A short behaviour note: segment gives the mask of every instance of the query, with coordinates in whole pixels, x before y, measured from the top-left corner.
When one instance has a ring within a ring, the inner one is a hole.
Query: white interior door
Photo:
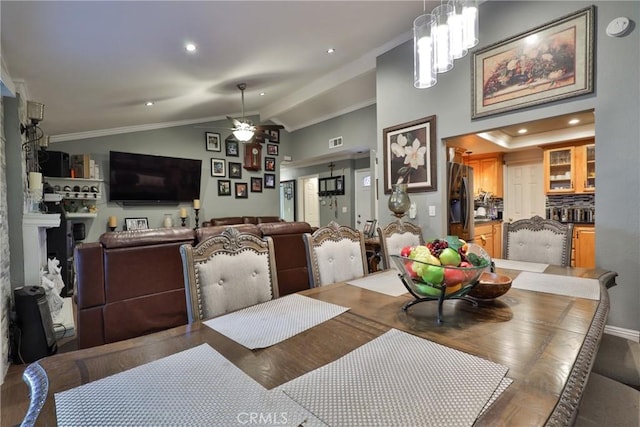
[[[535,215],[545,218],[545,199],[544,190],[543,167],[542,163],[525,163],[507,164],[506,168],[507,176],[504,212],[503,220],[508,221],[515,221],[521,219],[529,218]]]
[[[367,220],[373,219],[371,212],[372,200],[372,178],[370,169],[355,170],[355,207],[354,211],[356,228],[362,230]]]
[[[301,178],[299,187],[302,193],[300,199],[302,203],[301,209],[303,221],[308,223],[313,227],[320,227],[320,215],[318,191],[318,176],[314,176],[312,177],[305,177]]]

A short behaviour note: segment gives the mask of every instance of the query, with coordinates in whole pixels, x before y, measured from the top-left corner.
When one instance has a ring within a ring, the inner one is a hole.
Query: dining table
[[[46,395],[35,424],[52,426],[61,423],[56,402],[64,393],[206,344],[265,390],[274,390],[319,371],[393,331],[423,342],[434,343],[447,351],[456,351],[503,368],[510,382],[471,424],[477,426],[543,426],[572,425],[576,418],[579,404],[597,352],[609,311],[608,288],[615,285],[616,273],[608,270],[545,266],[542,272],[532,273],[504,267],[495,268],[497,273],[511,277],[515,284],[518,276],[537,275],[538,280],[520,287],[513,286],[506,294],[492,300],[477,300],[475,305],[463,300],[444,300],[442,323],[437,323],[438,303],[427,301],[405,308],[414,297],[408,292],[394,295],[351,284],[347,281],[309,289],[294,294],[346,308],[329,319],[274,344],[251,349],[201,321],[123,341],[46,357],[32,364],[27,370],[32,372],[31,387],[38,387],[37,381],[45,382]],[[562,278],[591,279],[597,286],[600,295],[595,298],[564,294],[549,288]],[[411,378],[437,374],[427,370],[430,360],[416,364],[406,348],[391,349],[401,365],[405,359]],[[465,405],[462,389],[459,400],[422,389],[420,398],[455,411]],[[397,400],[408,399],[415,390],[403,390],[403,384],[393,384]],[[398,281],[397,272],[387,270],[369,276],[379,275]],[[356,395],[360,382],[369,384],[364,377],[352,379]],[[404,423],[399,414],[387,414],[398,426]],[[535,282],[546,283],[547,288],[535,289]],[[274,425],[279,420],[269,418]]]

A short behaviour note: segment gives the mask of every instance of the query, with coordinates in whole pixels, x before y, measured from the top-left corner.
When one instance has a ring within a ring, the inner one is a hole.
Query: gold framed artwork
[[[594,21],[595,7],[591,6],[477,51],[473,54],[472,67],[472,119],[533,106],[594,92]]]

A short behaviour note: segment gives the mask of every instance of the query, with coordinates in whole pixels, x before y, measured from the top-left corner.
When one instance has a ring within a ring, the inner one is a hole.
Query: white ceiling
[[[18,87],[24,82],[29,100],[45,103],[45,118],[40,127],[54,140],[77,139],[84,132],[165,123],[186,124],[220,119],[227,115],[239,116],[241,112],[240,92],[235,85],[246,81],[246,115],[259,114],[261,121],[271,120],[291,131],[375,103],[375,59],[377,55],[411,38],[412,21],[424,10],[422,1],[83,1],[4,1],[0,3],[1,27],[1,54],[3,68]],[[189,54],[183,46],[192,41],[199,49]],[[430,10],[441,2],[428,1],[425,7]],[[144,107],[146,100],[156,102],[153,107]],[[337,50],[333,55],[325,52],[330,46]]]

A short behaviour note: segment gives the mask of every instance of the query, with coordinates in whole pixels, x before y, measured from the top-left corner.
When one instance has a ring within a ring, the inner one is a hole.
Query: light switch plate
[[[345,206],[343,206],[342,209],[342,213],[346,213],[348,212],[348,208]]]
[[[436,207],[433,205],[429,205],[428,210],[428,215],[432,217],[436,216]]]

